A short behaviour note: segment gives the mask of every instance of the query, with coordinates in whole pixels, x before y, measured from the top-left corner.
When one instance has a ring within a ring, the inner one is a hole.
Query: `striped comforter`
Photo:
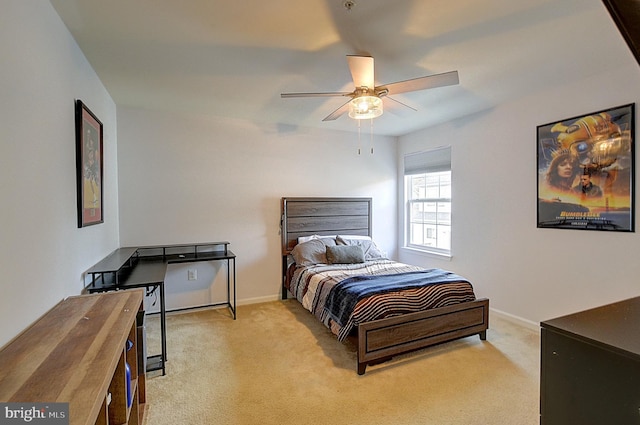
[[[370,295],[358,300],[345,323],[339,323],[331,318],[327,304],[327,299],[333,287],[346,279],[357,276],[395,275],[405,273],[414,273],[425,269],[388,260],[376,260],[363,263],[333,265],[321,264],[305,267],[297,267],[288,281],[288,289],[304,307],[312,313],[342,341],[361,323],[373,320],[476,300],[472,285],[464,279],[441,283],[431,283],[421,286]],[[437,269],[433,270],[438,273],[443,271]]]

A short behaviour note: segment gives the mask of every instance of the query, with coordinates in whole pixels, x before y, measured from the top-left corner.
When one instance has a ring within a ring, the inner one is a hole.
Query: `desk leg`
[[[164,283],[163,281],[160,285],[160,296],[161,318],[161,340],[162,348],[161,346],[162,356],[161,363],[162,369],[162,375],[165,375],[166,369],[167,354],[166,343],[166,315]]]
[[[236,304],[236,265],[235,258],[232,259],[233,263],[233,309],[234,321],[236,318],[236,309],[237,305]]]
[[[236,318],[236,294],[235,275],[236,271],[235,270],[235,259],[231,258],[232,259],[227,259],[227,300],[230,309],[233,315],[234,321]],[[233,305],[231,302],[231,261],[233,261]]]
[[[227,259],[226,262],[227,269],[226,273],[227,287],[227,302],[228,306],[232,313],[233,313],[233,309],[231,304],[230,283],[230,259]]]

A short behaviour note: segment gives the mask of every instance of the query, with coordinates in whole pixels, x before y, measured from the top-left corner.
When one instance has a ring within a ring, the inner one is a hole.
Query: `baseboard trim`
[[[238,306],[254,304],[276,301],[277,301],[281,299],[281,297],[277,295],[273,295],[269,296],[259,297],[237,300],[237,304]]]
[[[540,332],[540,324],[536,322],[531,321],[512,314],[508,313],[490,307],[490,312],[495,315],[505,320],[515,324],[529,329],[536,332]]]

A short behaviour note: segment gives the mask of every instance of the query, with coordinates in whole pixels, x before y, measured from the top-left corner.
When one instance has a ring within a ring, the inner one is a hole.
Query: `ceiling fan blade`
[[[403,106],[410,109],[414,111],[417,111],[417,109],[411,106],[399,101],[398,100],[388,96],[386,96],[382,99],[392,101],[399,105]]]
[[[367,56],[348,55],[347,58],[349,67],[355,87],[359,88],[364,86],[373,89],[375,84],[374,79],[374,58]]]
[[[387,89],[390,94],[404,93],[451,85],[455,85],[459,83],[458,73],[456,70],[444,73],[438,74],[393,83],[382,85],[376,88],[376,92],[379,89]]]
[[[418,110],[413,107],[394,98],[387,96],[382,97],[384,104],[384,113],[388,112],[396,116],[405,118],[410,116]]]
[[[322,120],[325,121],[330,121],[335,120],[341,116],[348,111],[349,107],[349,102],[351,101],[347,101],[347,102],[334,111],[329,115]]]
[[[347,96],[351,94],[350,92],[322,92],[318,93],[281,93],[281,98],[286,98],[307,97],[330,97],[343,96]]]

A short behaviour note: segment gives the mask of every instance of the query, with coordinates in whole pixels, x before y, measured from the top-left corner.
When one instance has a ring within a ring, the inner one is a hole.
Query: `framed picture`
[[[100,121],[81,100],[76,100],[75,111],[76,137],[76,159],[77,193],[78,228],[103,223],[103,126]]]
[[[634,172],[635,104],[628,104],[543,125],[537,126],[537,227],[630,232],[634,232]]]

